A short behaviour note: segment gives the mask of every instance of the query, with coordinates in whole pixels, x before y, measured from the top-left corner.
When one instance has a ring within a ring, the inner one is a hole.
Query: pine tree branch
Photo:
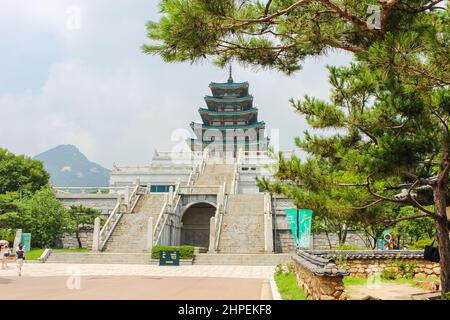
[[[267,16],[269,12],[271,4],[272,4],[272,0],[269,0],[266,5],[264,15]]]
[[[377,199],[379,200],[376,200],[371,203],[370,203],[367,205],[360,207],[352,207],[352,209],[357,210],[361,210],[366,209],[375,205],[385,200],[381,199]]]
[[[410,216],[402,217],[397,219],[391,220],[381,220],[374,222],[377,223],[381,223],[388,227],[398,223],[402,221],[408,220],[412,220],[420,218],[429,217],[430,217],[428,214],[424,213],[420,214]]]
[[[367,22],[361,19],[356,16],[349,14],[347,10],[343,10],[337,5],[331,1],[329,0],[322,0],[321,2],[327,7],[331,9],[337,14],[346,20],[355,24],[369,32],[378,36],[380,36],[380,34],[379,30],[373,29],[368,26]]]

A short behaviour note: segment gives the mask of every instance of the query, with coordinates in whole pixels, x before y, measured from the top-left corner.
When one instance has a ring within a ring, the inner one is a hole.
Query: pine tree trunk
[[[441,272],[440,277],[442,294],[450,292],[450,240],[449,236],[446,208],[447,183],[435,187],[434,193],[435,215],[435,225],[440,258],[440,266]]]
[[[82,245],[80,237],[80,230],[78,227],[76,231],[76,236],[79,248],[81,249],[82,247]]]

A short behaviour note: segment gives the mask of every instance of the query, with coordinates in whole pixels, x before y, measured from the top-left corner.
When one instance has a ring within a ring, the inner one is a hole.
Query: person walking
[[[9,256],[9,247],[7,243],[5,243],[1,248],[0,252],[1,254],[2,264],[2,268],[3,270],[8,269],[7,260],[7,259]]]
[[[16,252],[17,260],[18,276],[20,277],[22,274],[22,269],[25,259],[25,251],[22,243],[18,245],[18,249]]]

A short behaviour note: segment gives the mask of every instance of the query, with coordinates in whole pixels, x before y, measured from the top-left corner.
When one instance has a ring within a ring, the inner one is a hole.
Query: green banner
[[[308,249],[310,245],[311,235],[312,210],[308,209],[297,209],[285,209],[285,213],[292,232],[294,237],[294,241],[298,248]]]
[[[21,238],[21,242],[24,246],[25,253],[26,252],[30,252],[31,248],[31,233],[22,233]]]

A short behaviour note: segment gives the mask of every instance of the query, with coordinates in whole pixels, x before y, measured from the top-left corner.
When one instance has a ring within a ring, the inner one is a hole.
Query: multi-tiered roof
[[[192,122],[191,127],[197,138],[190,140],[191,149],[197,151],[202,150],[207,147],[213,147],[217,150],[230,151],[235,151],[240,148],[246,151],[267,151],[268,139],[264,137],[265,122],[258,120],[258,109],[253,106],[253,96],[249,94],[249,82],[244,82],[240,83],[234,82],[232,76],[230,67],[230,75],[228,81],[224,83],[218,83],[212,82],[209,86],[213,96],[205,96],[205,101],[208,108],[199,108],[199,113],[202,119],[203,123]]]

